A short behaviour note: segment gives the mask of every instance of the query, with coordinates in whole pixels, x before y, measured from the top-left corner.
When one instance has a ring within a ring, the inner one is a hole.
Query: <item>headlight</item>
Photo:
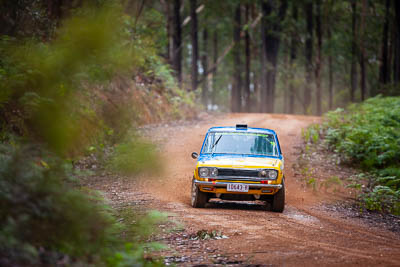
[[[259,177],[262,178],[266,178],[268,174],[267,170],[260,170],[258,174]]]
[[[199,169],[199,176],[203,178],[209,176],[209,169],[207,168],[202,167],[200,168]]]
[[[278,175],[278,172],[275,170],[269,170],[269,178],[272,179],[276,179]]]
[[[271,179],[273,180],[277,178],[278,174],[279,173],[275,170],[270,170],[266,169],[268,170],[260,170],[258,173],[258,175],[260,178]]]
[[[203,178],[211,177],[215,177],[218,176],[218,169],[214,167],[200,167],[198,171],[199,172],[199,176]]]
[[[210,168],[210,175],[211,177],[215,177],[218,176],[218,169],[216,168]]]

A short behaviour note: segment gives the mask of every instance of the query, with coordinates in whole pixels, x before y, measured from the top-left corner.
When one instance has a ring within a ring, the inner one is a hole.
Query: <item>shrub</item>
[[[371,210],[376,210],[400,214],[399,206],[400,168],[400,97],[384,97],[378,96],[369,99],[362,103],[350,105],[347,110],[339,109],[328,113],[324,115],[324,120],[320,132],[317,126],[310,127],[304,134],[306,141],[315,143],[319,139],[313,136],[318,133],[323,141],[329,149],[339,154],[344,162],[358,167],[364,171],[369,172],[372,178],[364,193],[360,195],[364,207]]]
[[[400,190],[395,191],[391,188],[387,186],[378,185],[373,188],[372,192],[367,192],[361,195],[362,201],[362,205],[366,208],[370,210],[377,210],[377,211],[393,213],[393,214],[400,215]]]
[[[92,255],[101,255],[103,251],[115,241],[116,226],[115,221],[104,204],[96,194],[84,194],[62,182],[68,175],[67,170],[60,161],[54,155],[46,154],[33,146],[23,146],[19,148],[15,148],[9,145],[1,145],[0,150],[0,252],[1,258],[7,258],[12,262],[24,261],[28,263],[39,263],[41,254],[61,256],[66,255],[85,261]]]
[[[157,260],[146,260],[145,255],[147,251],[163,248],[159,243],[147,243],[147,239],[153,231],[155,224],[166,219],[165,215],[157,212],[151,212],[146,216],[138,216],[130,211],[131,216],[135,216],[135,222],[128,224],[118,224],[113,211],[105,203],[101,196],[93,191],[81,191],[71,186],[66,182],[71,174],[65,163],[53,154],[43,152],[36,146],[24,146],[17,148],[10,145],[0,145],[0,266],[13,266],[17,264],[28,265],[54,265],[61,259],[67,259],[67,264],[76,263],[115,266],[130,266],[134,263],[149,266],[160,266],[161,262]],[[122,239],[123,232],[129,235]],[[121,212],[124,217],[129,216]]]
[[[369,99],[361,104],[351,105],[347,111],[340,109],[329,113],[325,116],[324,129],[324,137],[328,145],[335,151],[344,155],[348,162],[356,165],[366,170],[381,169],[399,166],[400,160],[400,98],[392,97],[383,98],[379,97]]]
[[[138,138],[132,137],[126,141],[116,145],[112,156],[107,165],[108,168],[116,172],[124,174],[132,174],[142,172],[155,172],[159,170],[160,166],[160,160],[157,159],[157,154],[155,150],[155,146],[142,140]]]

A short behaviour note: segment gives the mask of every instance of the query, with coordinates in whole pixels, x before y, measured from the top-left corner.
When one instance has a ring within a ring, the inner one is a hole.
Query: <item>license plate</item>
[[[227,191],[242,192],[248,192],[249,188],[249,185],[242,184],[228,183],[227,186]]]

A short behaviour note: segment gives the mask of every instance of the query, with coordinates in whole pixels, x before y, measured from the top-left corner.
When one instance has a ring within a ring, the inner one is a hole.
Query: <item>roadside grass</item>
[[[330,192],[335,193],[341,191],[340,189],[343,188],[343,181],[337,176],[331,176],[322,180],[323,179],[319,179],[317,174],[314,168],[311,168],[307,162],[306,166],[303,167],[300,172],[303,178],[303,181],[306,187],[313,190],[313,192],[317,193],[318,192]]]
[[[352,104],[346,110],[338,109],[324,115],[322,124],[315,124],[303,131],[302,135],[306,143],[305,153],[311,153],[312,147],[332,152],[336,159],[338,167],[343,164],[353,167],[358,170],[358,174],[347,178],[346,187],[358,191],[357,197],[360,207],[370,210],[400,215],[400,97],[383,97],[377,96],[359,104]],[[338,186],[342,185],[342,181],[337,176],[325,181],[319,186],[325,187]],[[309,178],[307,183],[315,189],[317,181]],[[303,177],[311,177],[306,175]]]

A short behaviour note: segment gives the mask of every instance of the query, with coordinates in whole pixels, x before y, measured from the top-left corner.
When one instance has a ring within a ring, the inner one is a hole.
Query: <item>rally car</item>
[[[277,135],[273,130],[261,128],[251,128],[243,124],[235,127],[216,127],[210,128],[206,134],[200,153],[192,152],[192,158],[197,159],[197,162],[192,182],[191,197],[191,205],[196,208],[203,208],[211,198],[219,198],[223,200],[262,200],[270,204],[272,211],[279,212],[283,212],[285,204],[285,187],[283,170],[284,168],[284,160]]]

